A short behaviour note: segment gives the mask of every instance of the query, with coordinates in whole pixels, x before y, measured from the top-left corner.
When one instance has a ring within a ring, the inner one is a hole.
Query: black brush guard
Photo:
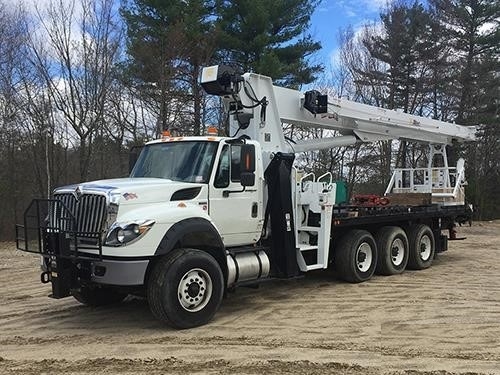
[[[80,232],[76,230],[77,226],[76,218],[69,209],[60,199],[34,199],[28,207],[24,214],[24,225],[16,225],[16,248],[26,252],[38,254],[43,257],[43,266],[44,270],[41,275],[41,281],[45,283],[52,282],[52,298],[62,298],[71,295],[71,289],[79,288],[83,280],[90,280],[90,261],[95,260],[102,260],[102,232]]]

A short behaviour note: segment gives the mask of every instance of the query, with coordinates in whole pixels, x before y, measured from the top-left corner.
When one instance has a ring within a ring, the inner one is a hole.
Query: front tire
[[[179,249],[159,260],[153,269],[147,285],[147,298],[153,315],[158,319],[175,328],[184,329],[202,325],[211,320],[219,308],[224,292],[224,278],[220,267],[216,260],[208,253],[193,249]]]
[[[335,260],[335,268],[341,278],[347,282],[356,283],[367,281],[372,277],[376,267],[377,261],[377,248],[376,243],[372,235],[368,232],[364,230],[352,230],[341,238],[336,248],[334,262]]]
[[[388,275],[399,274],[403,272],[407,266],[409,254],[409,244],[407,236],[402,228],[395,226],[387,226],[380,229],[377,234],[377,246],[379,254],[376,269],[376,273],[382,275]]]

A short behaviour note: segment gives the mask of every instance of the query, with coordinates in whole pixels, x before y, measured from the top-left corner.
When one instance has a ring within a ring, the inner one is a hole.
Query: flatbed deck
[[[468,205],[452,206],[442,206],[434,204],[429,205],[415,206],[377,206],[373,207],[359,206],[334,206],[333,210],[332,225],[332,229],[353,226],[367,225],[385,223],[396,223],[399,225],[404,222],[438,219],[449,219],[462,224],[469,222],[472,215],[472,210]]]

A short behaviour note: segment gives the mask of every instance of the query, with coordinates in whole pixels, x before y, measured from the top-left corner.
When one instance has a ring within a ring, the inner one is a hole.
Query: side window
[[[224,188],[229,186],[229,167],[230,163],[229,156],[229,146],[225,145],[222,150],[217,171],[214,182],[214,186],[217,188]]]
[[[231,148],[231,181],[234,182],[239,182],[241,173],[240,168],[240,167],[241,145],[232,145]]]
[[[224,145],[221,154],[214,182],[214,186],[217,188],[223,188],[228,187],[230,182],[240,182],[241,178],[240,160],[241,154],[241,145]]]

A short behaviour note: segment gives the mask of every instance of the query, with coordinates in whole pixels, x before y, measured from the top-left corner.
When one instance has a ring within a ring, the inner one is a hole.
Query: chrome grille
[[[50,217],[50,226],[59,230],[76,232],[80,236],[86,236],[94,237],[102,232],[107,213],[106,206],[106,198],[104,195],[92,194],[84,194],[80,196],[78,201],[74,194],[68,193],[54,194],[54,199],[61,201],[68,210],[63,209],[60,205],[54,205]]]

